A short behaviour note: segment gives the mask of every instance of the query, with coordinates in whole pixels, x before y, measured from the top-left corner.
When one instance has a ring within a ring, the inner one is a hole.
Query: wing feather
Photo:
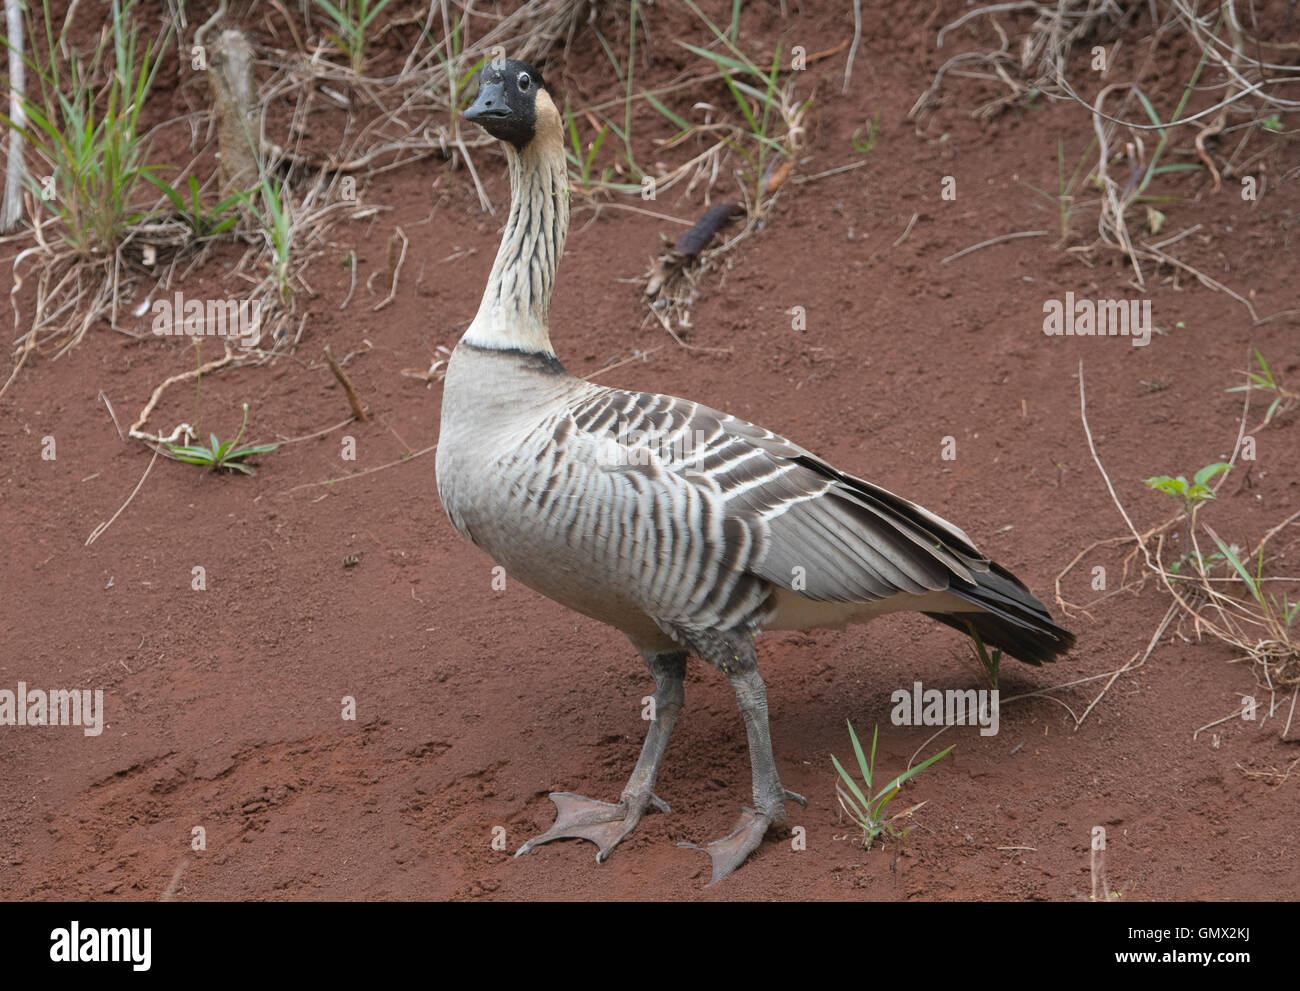
[[[751,583],[735,581],[742,573],[796,591],[813,601],[873,603],[901,593],[918,594],[976,583],[972,574],[989,566],[962,531],[895,494],[841,472],[785,438],[743,420],[688,401],[646,393],[599,389],[574,405],[565,429],[591,435],[622,452],[617,460],[640,468],[635,486],[638,509],[669,544],[659,548],[662,571],[651,576],[657,599],[674,598],[676,607],[690,603],[705,619],[738,606],[737,597],[753,598]],[[710,514],[724,521],[716,554],[700,554],[685,529],[670,522],[693,504],[706,506]],[[692,580],[701,586],[688,596],[666,596],[672,578]],[[672,490],[684,485],[695,489],[693,501]]]
[[[1033,664],[1057,655],[1074,643],[1071,633],[1055,625],[1041,603],[1013,576],[984,557],[961,529],[894,493],[837,469],[789,440],[746,421],[688,401],[660,395],[591,387],[552,426],[548,447],[564,449],[564,478],[556,465],[539,489],[548,514],[567,516],[566,534],[572,547],[581,545],[660,628],[676,637],[682,629],[721,631],[759,627],[768,619],[836,625],[899,609],[915,609],[964,631],[973,621],[988,643],[1000,645]]]

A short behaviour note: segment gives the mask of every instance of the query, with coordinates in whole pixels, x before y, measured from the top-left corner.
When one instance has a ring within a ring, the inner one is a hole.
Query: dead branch
[[[324,355],[332,372],[343,388],[355,416],[360,421],[365,422],[369,419],[365,410],[348,375],[332,353],[331,347],[327,344],[324,348]]]

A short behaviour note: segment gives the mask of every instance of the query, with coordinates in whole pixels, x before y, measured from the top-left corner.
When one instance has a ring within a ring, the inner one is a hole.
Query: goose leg
[[[749,668],[729,674],[747,732],[751,762],[754,808],[744,808],[731,833],[725,837],[701,847],[688,843],[678,844],[707,852],[712,860],[712,885],[734,872],[760,844],[770,826],[785,823],[785,803],[787,799],[808,805],[804,797],[784,789],[780,781],[772,750],[765,685],[755,668],[741,662],[740,668]]]
[[[671,732],[684,702],[683,678],[687,656],[685,652],[664,654],[644,654],[644,659],[656,681],[654,719],[650,721],[641,754],[618,803],[608,803],[565,792],[553,793],[549,796],[557,807],[557,818],[551,828],[523,844],[514,856],[519,856],[542,844],[560,839],[572,838],[589,840],[598,846],[597,862],[603,862],[620,842],[631,833],[650,806],[666,813],[671,811],[669,806],[653,792],[656,778]]]

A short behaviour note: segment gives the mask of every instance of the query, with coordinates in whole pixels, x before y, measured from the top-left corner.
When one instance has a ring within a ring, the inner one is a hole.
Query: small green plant
[[[836,783],[837,796],[843,809],[863,830],[863,847],[869,847],[882,832],[896,839],[906,835],[914,826],[900,831],[893,827],[894,820],[915,811],[920,805],[886,819],[884,812],[887,805],[895,796],[905,782],[947,755],[953,748],[953,745],[893,779],[878,792],[872,795],[878,728],[874,728],[870,758],[866,757],[850,722],[846,721],[857,761],[865,786],[865,792],[832,754],[831,759],[842,780]]]
[[[1189,518],[1201,503],[1214,498],[1214,493],[1207,483],[1220,473],[1231,468],[1230,464],[1221,462],[1208,465],[1196,472],[1191,483],[1183,476],[1172,477],[1166,475],[1150,477],[1144,480],[1144,484],[1182,501]]]
[[[335,25],[336,31],[327,34],[331,41],[348,57],[353,73],[360,78],[366,56],[368,28],[377,16],[388,4],[390,0],[340,0],[337,5],[329,0],[315,0],[317,6],[324,10]]]
[[[1201,571],[1208,575],[1217,567],[1227,565],[1228,559],[1221,553],[1215,552],[1203,557],[1199,556],[1195,549],[1187,556],[1198,565]],[[1176,576],[1181,576],[1183,560],[1173,561],[1169,566],[1169,572]]]
[[[1242,371],[1248,380],[1246,384],[1229,388],[1227,392],[1246,392],[1257,390],[1273,393],[1274,397],[1269,406],[1262,425],[1268,424],[1279,410],[1285,411],[1293,406],[1300,399],[1300,395],[1292,391],[1278,383],[1265,359],[1258,349],[1253,349],[1259,368],[1258,372]]]
[[[603,126],[595,138],[584,152],[577,126],[576,117],[569,108],[566,100],[565,113],[572,151],[566,151],[566,155],[576,170],[571,174],[574,181],[584,187],[589,188],[594,185],[592,176],[593,164],[600,149],[610,131],[609,125]],[[608,183],[611,170],[605,169],[598,183]]]
[[[687,6],[729,51],[730,55],[678,41],[679,45],[698,56],[712,62],[722,77],[749,130],[738,129],[746,140],[723,139],[725,143],[744,159],[752,186],[754,205],[761,203],[770,159],[790,157],[790,152],[776,136],[776,125],[783,122],[789,130],[811,103],[796,104],[788,91],[778,81],[781,68],[781,45],[777,45],[770,68],[762,69],[740,50],[730,38],[702,12],[693,0],[684,0]],[[756,101],[751,109],[750,100]]]
[[[474,95],[471,83],[482,68],[489,61],[490,55],[484,55],[462,72],[457,73],[456,67],[460,64],[464,48],[464,25],[469,15],[466,11],[454,24],[446,18],[446,9],[444,4],[445,46],[433,44],[428,32],[428,24],[422,31],[433,47],[447,77],[449,93],[447,102],[450,110],[453,128],[458,129],[462,113],[470,104]]]
[[[861,139],[862,128],[855,129],[851,137],[851,142],[854,149],[861,154],[868,154],[874,149],[876,141],[881,114],[879,109],[866,129],[866,137]]]
[[[1201,57],[1186,86],[1169,123],[1162,122],[1150,101],[1140,89],[1134,90],[1139,101],[1160,136],[1149,163],[1139,170],[1140,179],[1125,191],[1124,207],[1133,202],[1155,202],[1168,201],[1176,198],[1147,196],[1146,192],[1152,181],[1158,175],[1180,172],[1199,171],[1205,166],[1193,163],[1159,164],[1171,138],[1170,125],[1181,120],[1183,112],[1205,66],[1213,46],[1206,46],[1202,52]],[[1213,37],[1217,42],[1217,27]]]
[[[1273,133],[1280,133],[1284,130],[1279,113],[1274,113],[1259,122],[1261,127]]]
[[[742,131],[752,144],[752,149],[744,142],[728,139],[724,140],[747,164],[747,173],[751,183],[755,202],[760,201],[768,160],[774,156],[785,156],[789,153],[772,134],[773,110],[780,116],[782,104],[777,79],[781,64],[781,51],[778,43],[770,72],[765,73],[744,56],[734,58],[682,42],[678,43],[695,54],[712,61],[718,69],[748,128],[747,132]],[[749,98],[753,98],[762,108],[761,115],[751,109]],[[743,76],[750,76],[763,84],[761,89],[745,81]]]
[[[1276,640],[1289,642],[1283,631],[1289,631],[1300,614],[1300,601],[1292,602],[1284,590],[1281,600],[1264,590],[1263,563],[1263,544],[1260,547],[1254,576],[1241,560],[1235,546],[1229,546],[1212,530],[1206,525],[1206,530],[1219,548],[1222,554],[1244,583],[1261,610],[1265,626],[1272,629]]]
[[[602,191],[630,194],[640,191],[642,187],[639,183],[625,183],[616,181],[615,170],[611,167],[604,167],[597,176],[595,161],[609,134],[622,134],[614,124],[606,120],[595,137],[584,150],[578,127],[577,114],[571,110],[566,99],[564,118],[570,141],[570,147],[566,149],[566,156],[571,165],[570,174],[571,180],[576,187],[585,192]],[[639,168],[624,155],[624,160],[632,169],[635,174],[641,174]]]
[[[1197,471],[1190,482],[1183,476],[1172,477],[1167,475],[1155,476],[1145,479],[1144,484],[1182,502],[1185,515],[1184,526],[1185,550],[1184,559],[1193,562],[1199,570],[1205,573],[1213,566],[1213,559],[1205,559],[1198,553],[1194,537],[1196,512],[1203,503],[1215,498],[1214,492],[1207,484],[1217,475],[1232,468],[1231,464],[1221,462],[1208,465]],[[1176,566],[1169,568],[1172,574],[1179,575],[1182,562],[1175,562]]]
[[[236,208],[243,198],[239,193],[231,195],[208,210],[204,208],[199,195],[199,184],[194,176],[188,177],[188,201],[178,189],[149,173],[144,176],[171,202],[185,224],[191,228],[197,238],[202,239],[211,237],[229,230],[238,222],[239,214]]]
[[[737,49],[735,58],[679,41],[680,46],[717,66],[749,130],[746,134],[754,148],[746,147],[746,142],[727,139],[728,146],[745,160],[754,193],[754,203],[759,202],[763,189],[763,178],[767,173],[767,161],[774,155],[786,156],[788,152],[772,134],[773,112],[781,116],[781,95],[775,81],[781,68],[781,46],[777,44],[770,72],[765,73]],[[763,107],[762,113],[755,113],[749,103],[750,97]],[[745,82],[746,75],[761,84],[763,89]]]
[[[639,181],[646,173],[636,162],[631,140],[633,92],[634,88],[637,26],[639,10],[639,0],[631,0],[628,6],[629,18],[629,40],[626,68],[619,60],[612,47],[600,31],[596,29],[596,37],[612,67],[619,82],[624,87],[623,110],[623,119],[621,127],[606,118],[606,127],[617,136],[622,145],[621,159],[630,170],[633,177]]]
[[[237,446],[246,429],[249,406],[243,403],[243,420],[239,431],[231,441],[221,443],[215,434],[209,434],[210,446],[189,446],[169,444],[168,448],[176,460],[194,464],[205,465],[213,472],[224,470],[239,471],[249,475],[255,474],[255,469],[243,463],[243,459],[253,455],[271,452],[277,449],[280,444],[266,444],[241,447]]]
[[[259,188],[265,210],[258,208],[249,194],[241,193],[236,195],[257,218],[272,249],[272,258],[269,264],[272,279],[283,303],[288,305],[291,298],[290,273],[290,262],[292,246],[292,217],[285,182],[272,183],[270,175],[263,173]]]
[[[1090,173],[1083,171],[1098,142],[1094,137],[1075,166],[1068,180],[1065,175],[1065,168],[1063,139],[1058,137],[1058,188],[1054,195],[1026,181],[1026,186],[1056,207],[1062,244],[1068,239],[1070,232],[1071,218],[1083,206],[1074,202],[1081,183],[1086,182]]]

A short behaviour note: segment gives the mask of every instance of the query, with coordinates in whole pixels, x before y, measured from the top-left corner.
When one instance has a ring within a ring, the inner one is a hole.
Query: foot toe
[[[692,843],[678,843],[682,847],[701,850],[710,856],[712,863],[712,875],[709,886],[713,885],[735,871],[745,860],[750,853],[760,845],[772,821],[771,817],[747,808],[742,811],[736,826],[728,836],[701,847]]]

